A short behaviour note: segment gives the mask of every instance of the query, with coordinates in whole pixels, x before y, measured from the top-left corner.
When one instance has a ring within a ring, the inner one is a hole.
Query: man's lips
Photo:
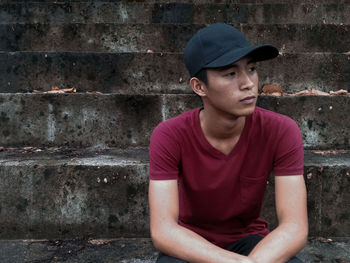
[[[257,97],[253,96],[250,96],[246,97],[239,101],[246,102],[244,101],[248,102],[252,101]]]

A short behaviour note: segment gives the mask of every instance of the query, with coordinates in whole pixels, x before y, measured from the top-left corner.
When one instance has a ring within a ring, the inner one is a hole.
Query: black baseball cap
[[[199,30],[189,41],[186,46],[184,54],[185,63],[191,77],[195,76],[202,68],[218,68],[227,66],[235,62],[248,55],[252,56],[256,62],[271,59],[277,57],[279,53],[278,49],[274,46],[269,44],[251,46],[242,33],[232,26],[221,23],[215,23]]]

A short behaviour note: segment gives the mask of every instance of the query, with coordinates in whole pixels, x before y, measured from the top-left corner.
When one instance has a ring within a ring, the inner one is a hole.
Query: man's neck
[[[245,123],[245,116],[238,117],[221,114],[217,114],[216,112],[204,109],[200,113],[199,117],[202,130],[205,136],[208,137],[219,140],[224,140],[233,138],[238,136],[239,137],[244,127]]]
[[[215,148],[226,155],[228,155],[233,149],[237,143],[243,130],[245,123],[246,116],[237,117],[238,118],[222,114],[216,114],[212,111],[203,109],[200,113],[199,117],[200,121],[200,125],[204,135],[209,143]]]
[[[223,153],[227,155],[231,152],[237,143],[243,130],[245,123],[246,116],[236,118],[231,116],[227,116],[220,114],[216,114],[209,110],[203,109],[200,113],[199,117],[200,121],[200,125],[204,135],[209,143],[216,149]]]

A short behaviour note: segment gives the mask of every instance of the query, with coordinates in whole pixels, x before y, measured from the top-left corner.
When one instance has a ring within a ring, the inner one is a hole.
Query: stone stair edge
[[[174,3],[192,3],[196,4],[207,3],[219,3],[242,4],[258,4],[281,3],[294,3],[315,4],[316,2],[321,3],[328,4],[347,3],[347,0],[338,0],[340,1],[332,0],[321,0],[319,1],[311,0],[256,0],[147,0],[147,3],[171,4]],[[146,2],[146,0],[71,0],[68,2],[75,3],[84,3],[88,2],[101,3],[138,3],[138,4]],[[65,1],[49,0],[31,0],[27,1],[19,0],[0,0],[0,3],[28,3],[26,2],[33,3],[57,3],[59,4]]]
[[[77,263],[84,262],[112,262],[133,263],[148,263],[155,262],[158,253],[154,247],[150,238],[129,238],[101,239],[75,238],[77,239],[65,240],[58,239],[48,240],[0,240],[0,246],[3,250],[3,254],[0,258],[6,262],[18,263],[27,262],[35,262],[43,260],[55,260],[55,262],[73,262]],[[315,238],[310,237],[306,247],[297,256],[306,263],[315,262],[321,258],[323,262],[341,262],[346,263],[350,261],[349,251],[346,250],[350,245],[349,237],[340,239],[334,238],[330,242],[328,238]]]
[[[199,29],[208,25],[212,23],[205,22],[192,24],[194,23],[143,23],[129,22],[123,23],[103,22],[95,23],[73,22],[61,22],[50,21],[41,23],[17,22],[12,23],[4,22],[0,22],[0,26],[12,26],[19,25],[23,26],[25,25],[37,27],[49,25],[56,26],[70,25],[75,26],[92,26],[94,25],[99,26],[108,25],[106,26],[127,27],[136,27],[140,26],[157,27],[194,27],[195,29]],[[272,27],[283,27],[281,28],[294,27],[299,26],[306,29],[310,28],[312,29],[316,29],[320,27],[348,27],[350,24],[340,23],[339,24],[333,23],[325,23],[305,24],[301,22],[285,23],[254,23],[228,22],[225,24],[231,25],[238,28],[253,27],[261,27],[266,26],[267,28]]]
[[[34,1],[30,1],[4,0],[0,0],[0,4],[4,5],[9,4],[34,4],[60,6],[64,7],[71,4],[95,4],[99,5],[103,4],[132,5],[149,5],[153,6],[158,4],[163,6],[166,5],[174,5],[178,4],[185,5],[214,5],[221,6],[254,5],[260,6],[263,5],[291,5],[295,6],[299,5],[307,7],[307,6],[311,7],[328,6],[330,5],[349,4],[349,0],[323,0],[319,1],[311,0],[295,0],[297,1],[289,0],[255,0],[257,1],[251,0],[146,0],[127,0],[105,1],[88,0],[82,1],[78,0],[62,1],[52,0]]]
[[[10,238],[8,239],[0,238],[0,242],[21,242],[25,243],[38,242],[54,242],[59,241],[57,242],[74,241],[86,241],[93,245],[103,245],[107,243],[112,242],[123,243],[123,241],[128,242],[138,241],[143,242],[152,242],[151,236],[147,236],[127,237],[120,236],[112,237],[97,237],[85,236],[87,237],[80,236],[69,238],[65,237],[47,238],[13,238],[15,239]],[[342,242],[346,243],[350,242],[350,236],[332,236],[326,235],[328,236],[308,235],[308,242],[332,243],[333,242]]]
[[[0,95],[0,131],[3,136],[0,137],[0,144],[7,147],[24,145],[47,146],[94,147],[113,147],[148,146],[151,133],[155,126],[160,122],[202,105],[198,96],[193,94],[183,95],[127,95],[107,94],[103,95],[87,94],[22,94],[15,94]],[[349,145],[349,117],[348,113],[349,101],[349,96],[336,95],[338,96],[261,96],[258,101],[258,106],[289,116],[297,122],[303,134],[304,146],[309,149],[347,149]],[[126,125],[128,129],[122,129]],[[107,129],[102,127],[112,127]]]
[[[118,52],[112,51],[47,51],[43,50],[37,51],[30,50],[20,51],[7,51],[1,50],[0,55],[6,55],[31,54],[35,55],[36,54],[50,55],[61,54],[86,55],[117,55],[115,56],[122,55],[138,55],[157,56],[161,57],[165,55],[179,55],[183,56],[184,52],[180,51],[176,52],[158,51],[154,51],[151,49],[139,52],[129,51]],[[311,51],[297,52],[290,52],[282,50],[279,54],[279,56],[285,56],[292,55],[290,56],[300,55],[313,56],[313,55],[317,56],[338,55],[346,57],[350,56],[349,52],[344,51],[339,52],[325,51],[326,52],[319,51],[315,52]]]
[[[3,165],[9,166],[13,165],[18,166],[34,165],[40,162],[42,165],[57,166],[63,165],[68,166],[103,166],[148,165],[149,161],[148,152],[148,147],[130,147],[120,148],[114,147],[104,148],[84,147],[86,148],[66,147],[47,147],[33,146],[11,147],[6,147],[0,146],[0,166]],[[305,167],[343,167],[350,168],[350,149],[304,149],[304,163]],[[54,160],[56,161],[53,163],[49,161]]]
[[[87,24],[77,23],[73,24],[48,23],[44,24],[0,24],[0,38],[4,39],[0,45],[0,50],[4,52],[96,52],[129,53],[182,53],[187,42],[197,29],[201,28],[206,25],[160,24],[150,24],[146,25],[136,24],[113,24],[109,23],[93,24]],[[315,25],[285,24],[266,25],[256,24],[232,24],[245,34],[252,44],[269,43],[275,45],[284,53],[343,53],[348,52],[348,47],[350,43],[346,36],[350,30],[350,25],[333,25],[327,24]]]
[[[132,5],[153,5],[157,4],[164,5],[170,4],[171,5],[176,4],[199,5],[211,5],[209,4],[226,6],[235,5],[278,5],[285,4],[290,5],[313,6],[328,5],[349,4],[349,0],[323,0],[319,1],[311,0],[257,0],[193,0],[129,0],[104,1],[92,0],[72,0],[68,1],[46,0],[41,1],[39,0],[35,1],[27,0],[29,1],[17,0],[0,0],[0,4],[50,4],[58,6],[63,6],[71,4],[109,4]]]
[[[0,158],[0,172],[2,176],[0,187],[3,193],[1,197],[2,209],[0,235],[1,239],[46,238],[72,238],[78,236],[110,238],[115,237],[133,237],[144,236],[149,233],[148,222],[148,205],[147,201],[148,171],[147,152],[143,152],[144,162],[136,162],[125,165],[109,156],[102,161],[96,162],[97,157],[87,158],[85,163],[80,162],[80,158],[74,155],[63,160],[51,157],[51,163],[43,158],[30,162],[30,155],[41,155],[36,152],[29,154],[21,154],[23,161],[4,160],[7,158]],[[332,154],[333,159],[322,154],[311,154],[315,156],[310,165],[306,159],[304,174],[308,190],[308,201],[310,225],[310,236],[348,236],[348,211],[344,202],[348,197],[347,189],[348,183],[350,158],[349,151],[338,155]],[[273,180],[269,181],[267,188],[264,208],[262,214],[270,223],[272,228],[277,225],[273,208]],[[11,191],[15,187],[19,187],[18,191]]]
[[[31,21],[37,23],[48,21],[84,21],[102,22],[111,21],[125,23],[133,21],[152,23],[190,23],[215,22],[224,21],[226,22],[233,21],[226,18],[231,16],[232,11],[238,13],[234,10],[224,10],[218,9],[212,12],[213,5],[218,8],[227,7],[226,3],[211,4],[175,3],[153,3],[149,4],[134,2],[122,3],[124,2],[103,2],[105,3],[97,2],[75,2],[62,4],[41,2],[37,2],[30,5],[45,6],[53,6],[50,10],[53,15],[46,16],[39,12],[39,16],[34,14],[39,10],[32,10],[34,19],[26,17],[24,21]],[[270,23],[274,21],[292,23],[296,21],[299,22],[302,20],[309,24],[326,23],[350,23],[345,13],[350,7],[349,3],[326,4],[328,3],[299,5],[299,3],[271,3],[267,4],[259,3],[253,4],[229,4],[235,7],[240,6],[250,8],[251,6],[260,8],[260,11],[252,14],[243,10],[240,16],[235,17],[236,21],[252,23],[256,22],[261,23]],[[110,5],[104,17],[98,16],[98,12],[102,10],[106,11],[105,6]],[[14,19],[9,12],[8,16],[3,16],[9,21],[18,21],[18,17]],[[293,13],[302,11],[305,16],[299,16],[297,20]],[[203,11],[203,8],[198,8],[206,5],[210,6],[210,12]],[[286,13],[284,17],[279,16],[281,9],[280,7],[288,7],[281,11]],[[69,14],[68,18],[63,15],[59,9],[63,10]],[[85,6],[86,10],[80,12],[79,8]],[[17,3],[11,4],[7,3],[8,6],[21,5]],[[117,15],[111,16],[113,8]],[[72,12],[78,12],[73,17]],[[275,14],[271,15],[271,12],[278,12]],[[196,9],[193,16],[194,6]],[[262,14],[258,12],[264,13],[265,11],[269,13]],[[178,16],[181,11],[182,16]],[[343,6],[340,10],[339,6]],[[132,7],[132,12],[129,11]],[[59,10],[56,16],[57,9]],[[4,6],[7,4],[0,4]],[[290,7],[294,8],[292,11]]]
[[[0,107],[5,98],[12,102],[12,99],[31,99],[36,97],[39,98],[46,99],[48,103],[55,102],[50,99],[62,99],[66,97],[71,99],[76,98],[81,100],[90,98],[95,100],[112,98],[131,99],[139,100],[143,98],[165,99],[173,100],[171,99],[185,100],[181,103],[195,102],[196,101],[200,102],[199,96],[193,93],[189,87],[189,93],[158,93],[142,94],[132,93],[128,94],[122,93],[111,93],[89,92],[71,92],[71,89],[60,89],[47,92],[17,93],[0,93]],[[329,92],[330,93],[325,92],[321,95],[312,95],[314,94],[306,95],[296,95],[293,93],[287,93],[276,95],[278,92],[274,94],[263,94],[260,88],[258,96],[258,102],[257,106],[259,106],[259,101],[264,101],[264,106],[268,103],[279,105],[285,101],[299,101],[304,103],[306,101],[320,101],[337,103],[338,100],[341,103],[350,100],[350,92],[344,94],[332,95],[332,92],[336,92],[336,90]],[[162,103],[171,102],[167,100],[165,101],[161,101]],[[193,107],[198,107],[196,103]],[[185,111],[189,110],[186,106]]]
[[[182,53],[90,53],[68,52],[0,52],[0,60],[5,61],[0,67],[0,82],[1,92],[29,91],[34,89],[47,90],[54,86],[75,87],[79,90],[90,91],[130,93],[146,93],[150,92],[175,93],[181,93],[183,89],[188,87],[187,83],[188,73],[185,67]],[[284,90],[292,92],[309,88],[314,88],[326,91],[330,89],[348,89],[348,78],[350,65],[349,54],[337,53],[333,54],[321,53],[307,53],[303,54],[283,53],[274,60],[265,62],[258,70],[261,83],[280,85]]]
[[[0,26],[2,26],[27,25],[35,27],[48,25],[61,26],[67,25],[78,26],[90,26],[94,25],[99,26],[107,25],[112,26],[162,26],[187,27],[194,26],[200,28],[211,24],[218,23],[223,23],[231,25],[237,28],[241,27],[256,26],[256,27],[261,26],[271,27],[276,26],[280,27],[283,26],[291,26],[289,27],[298,26],[305,27],[306,30],[308,27],[312,29],[322,26],[323,27],[349,27],[350,23],[345,22],[341,22],[337,23],[332,22],[302,23],[293,22],[287,23],[283,22],[277,23],[264,23],[246,22],[218,21],[191,23],[178,23],[174,22],[170,23],[148,23],[126,22],[49,22],[51,21],[45,22],[0,22]]]
[[[140,4],[146,2],[151,4],[155,3],[164,4],[181,3],[198,4],[209,3],[242,4],[269,4],[273,3],[273,4],[289,3],[314,4],[318,3],[327,4],[332,4],[347,3],[348,0],[318,0],[320,1],[312,0],[71,0],[68,2],[75,3],[92,3],[90,2],[97,3],[133,3]],[[26,1],[20,0],[0,0],[0,3],[56,3],[61,4],[65,1],[49,0],[30,0]]]
[[[144,97],[153,98],[157,98],[178,97],[179,99],[184,98],[189,98],[193,99],[199,97],[188,87],[188,93],[131,93],[119,93],[115,92],[111,93],[93,92],[84,92],[74,91],[74,89],[60,89],[48,91],[27,92],[3,93],[0,92],[0,99],[3,98],[10,97],[10,99],[17,97],[31,98],[32,97],[42,97],[43,99],[56,98],[54,97],[61,98],[67,97],[86,98],[84,97],[97,98],[117,97],[126,98],[140,98]],[[326,100],[328,99],[332,101],[342,98],[350,98],[350,92],[343,94],[331,94],[341,90],[335,90],[328,92],[322,92],[325,93],[321,95],[311,94],[303,94],[282,92],[284,93],[280,95],[278,90],[276,93],[266,94],[262,93],[261,89],[259,89],[258,97],[267,100],[275,102],[277,100],[299,100],[304,101],[308,99],[314,99],[318,98],[322,100]],[[262,87],[266,84],[262,84],[260,86]],[[302,91],[307,91],[307,89],[303,89]],[[3,101],[0,100],[0,106]]]
[[[70,241],[86,241],[93,245],[102,245],[111,242],[116,242],[121,243],[124,241],[130,241],[151,242],[152,240],[150,236],[126,237],[121,236],[113,237],[97,237],[85,236],[87,237],[80,236],[69,238],[66,237],[48,238],[16,238],[12,239],[12,238],[7,239],[3,238],[0,238],[0,242],[22,242],[26,243],[35,242]],[[332,236],[326,235],[328,236],[308,235],[308,242],[317,242],[324,243],[339,242],[343,242],[347,243],[350,242],[350,236]]]
[[[143,165],[148,163],[148,147],[136,147],[118,148],[114,147],[104,148],[88,147],[84,148],[64,147],[40,147],[34,146],[12,147],[4,147],[0,146],[0,165],[10,162],[11,163],[21,165],[27,161],[32,164],[36,162],[42,162],[45,166],[49,161],[54,160],[57,162],[50,164],[55,165],[82,165],[101,166],[106,165],[110,166],[131,165]]]

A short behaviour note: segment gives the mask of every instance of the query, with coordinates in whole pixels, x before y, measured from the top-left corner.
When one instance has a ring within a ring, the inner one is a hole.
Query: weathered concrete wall
[[[270,3],[245,4],[243,3],[234,4],[222,3],[213,3],[210,1],[204,1],[198,4],[186,3],[160,3],[157,1],[152,1],[158,3],[122,2],[74,2],[68,3],[51,1],[48,3],[33,2],[28,5],[23,5],[20,3],[9,3],[5,3],[1,4],[0,9],[3,10],[0,14],[0,20],[3,23],[133,23],[137,24],[158,23],[171,23],[200,24],[220,22],[231,23],[270,24],[295,24],[302,23],[306,24],[329,23],[340,24],[342,23],[349,24],[349,15],[350,4],[345,1],[331,1],[331,3],[317,3],[309,1],[305,1],[285,3]]]
[[[349,116],[350,104],[349,96],[330,97],[326,96],[311,96],[309,97],[304,96],[300,97],[286,97],[278,98],[260,97],[259,101],[259,105],[265,108],[284,114],[293,118],[298,124],[302,132],[304,145],[305,148],[332,149],[349,149],[350,147],[349,141],[350,137],[350,120]]]
[[[1,205],[0,222],[0,238],[46,238],[86,236],[114,237],[121,236],[148,236],[148,204],[146,196],[147,190],[147,174],[148,168],[146,152],[135,151],[130,153],[118,152],[110,152],[106,154],[95,152],[79,158],[79,153],[67,159],[67,153],[59,154],[43,152],[33,156],[29,154],[17,153],[0,159],[0,201]]]
[[[181,1],[177,4],[172,1],[138,1],[134,2],[74,1],[67,3],[52,1],[9,1],[2,0],[0,4],[0,62],[0,92],[6,93],[21,92],[30,92],[35,89],[44,91],[56,86],[63,88],[75,87],[79,91],[99,91],[105,93],[138,94],[161,93],[190,93],[187,83],[188,75],[183,63],[182,53],[186,42],[195,31],[206,24],[216,22],[224,22],[234,24],[239,27],[252,43],[269,42],[279,47],[282,54],[278,59],[262,64],[259,69],[261,84],[272,83],[281,86],[287,93],[312,88],[326,91],[342,89],[349,89],[350,75],[350,61],[347,53],[350,42],[348,37],[350,5],[347,1],[289,1],[282,3],[278,1],[237,1],[240,3],[224,3],[224,1]]]
[[[160,122],[175,116],[183,112],[201,105],[200,99],[194,95],[143,95],[134,96],[128,95],[58,94],[1,94],[0,99],[0,145],[7,146],[21,146],[25,145],[34,146],[109,147],[148,146],[150,136],[155,126]],[[304,146],[309,149],[349,149],[350,127],[350,103],[349,96],[311,96],[279,97],[261,96],[258,102],[260,106],[289,116],[297,122],[303,134]]]
[[[149,226],[147,193],[148,177],[148,158],[146,149],[137,149],[133,151],[117,151],[113,150],[97,152],[75,151],[58,152],[54,149],[41,152],[31,153],[26,153],[10,150],[0,153],[0,201],[1,205],[0,222],[0,238],[72,238],[77,236],[94,237],[126,237],[149,236]],[[350,194],[347,190],[350,186],[349,168],[350,158],[349,153],[338,156],[325,156],[312,154],[307,151],[305,165],[305,177],[307,182],[310,231],[311,236],[327,235],[332,236],[350,236],[350,211],[349,202]],[[263,216],[272,222],[272,227],[276,225],[275,213],[273,203],[273,178],[267,186],[266,199]]]
[[[78,94],[18,94],[14,95],[0,95],[0,145],[14,146],[27,145],[67,146],[76,147],[112,147],[145,146],[153,128],[162,120],[161,109],[161,98],[156,96],[106,95]]]
[[[47,238],[149,236],[147,193],[147,177],[148,165],[147,148],[152,130],[160,122],[201,104],[199,98],[193,95],[188,85],[188,76],[183,63],[183,50],[186,42],[196,30],[209,23],[224,22],[237,25],[252,43],[271,43],[280,48],[281,57],[259,65],[260,85],[273,83],[289,93],[310,88],[328,91],[342,89],[350,91],[350,65],[349,46],[350,4],[348,0],[302,0],[298,1],[252,0],[227,1],[223,0],[172,0],[98,1],[78,0],[62,2],[52,0],[22,1],[0,0],[0,122],[0,238]],[[308,190],[308,204],[311,236],[350,236],[348,191],[350,167],[349,142],[350,121],[349,96],[300,97],[261,97],[257,105],[291,116],[301,128],[306,149],[346,149],[345,153],[326,156],[313,154],[307,151],[305,157],[305,174]],[[276,221],[273,208],[273,179],[267,187],[266,200],[263,214],[275,227]],[[76,88],[79,94],[22,94],[34,90],[47,91],[56,86],[60,88]],[[87,91],[97,91],[108,94],[86,94]],[[32,146],[41,148],[30,148],[10,149],[15,147]]]
[[[107,23],[89,24],[69,24],[56,23],[52,24],[0,24],[0,51],[41,51],[54,52],[61,51],[84,52],[92,51],[97,52],[145,52],[150,51],[159,53],[178,52],[182,53],[187,42],[194,33],[205,25],[171,24],[111,24]],[[243,24],[234,24],[243,33],[252,44],[270,43],[276,46],[284,53],[335,52],[344,53],[348,51],[350,44],[349,36],[350,24],[318,24],[314,25],[296,24],[261,24],[257,25]]]
[[[349,234],[344,234],[344,229],[350,229],[350,201],[349,203],[350,194],[348,190],[350,186],[350,157],[349,153],[342,155],[332,154],[324,156],[307,151],[305,153],[305,164],[304,173],[308,194],[308,212],[310,236],[344,236],[349,236]],[[271,177],[268,184],[265,199],[265,205],[263,213],[271,224],[271,228],[276,227],[278,222],[274,211],[275,207],[274,202],[274,184],[273,177]]]
[[[160,53],[149,54],[145,53],[72,53],[22,52],[8,53],[0,52],[0,60],[4,62],[0,64],[0,92],[4,93],[25,92],[36,90],[46,91],[56,86],[63,88],[75,87],[79,92],[98,91],[105,93],[134,94],[165,93],[191,93],[188,83],[189,77],[183,61],[183,55],[171,53],[164,54]],[[289,92],[299,91],[308,88],[313,88],[326,91],[344,89],[349,89],[350,73],[350,64],[349,55],[343,54],[318,53],[294,54],[289,53],[270,61],[262,62],[258,70],[260,78],[260,84],[273,84],[281,86],[284,91]]]

